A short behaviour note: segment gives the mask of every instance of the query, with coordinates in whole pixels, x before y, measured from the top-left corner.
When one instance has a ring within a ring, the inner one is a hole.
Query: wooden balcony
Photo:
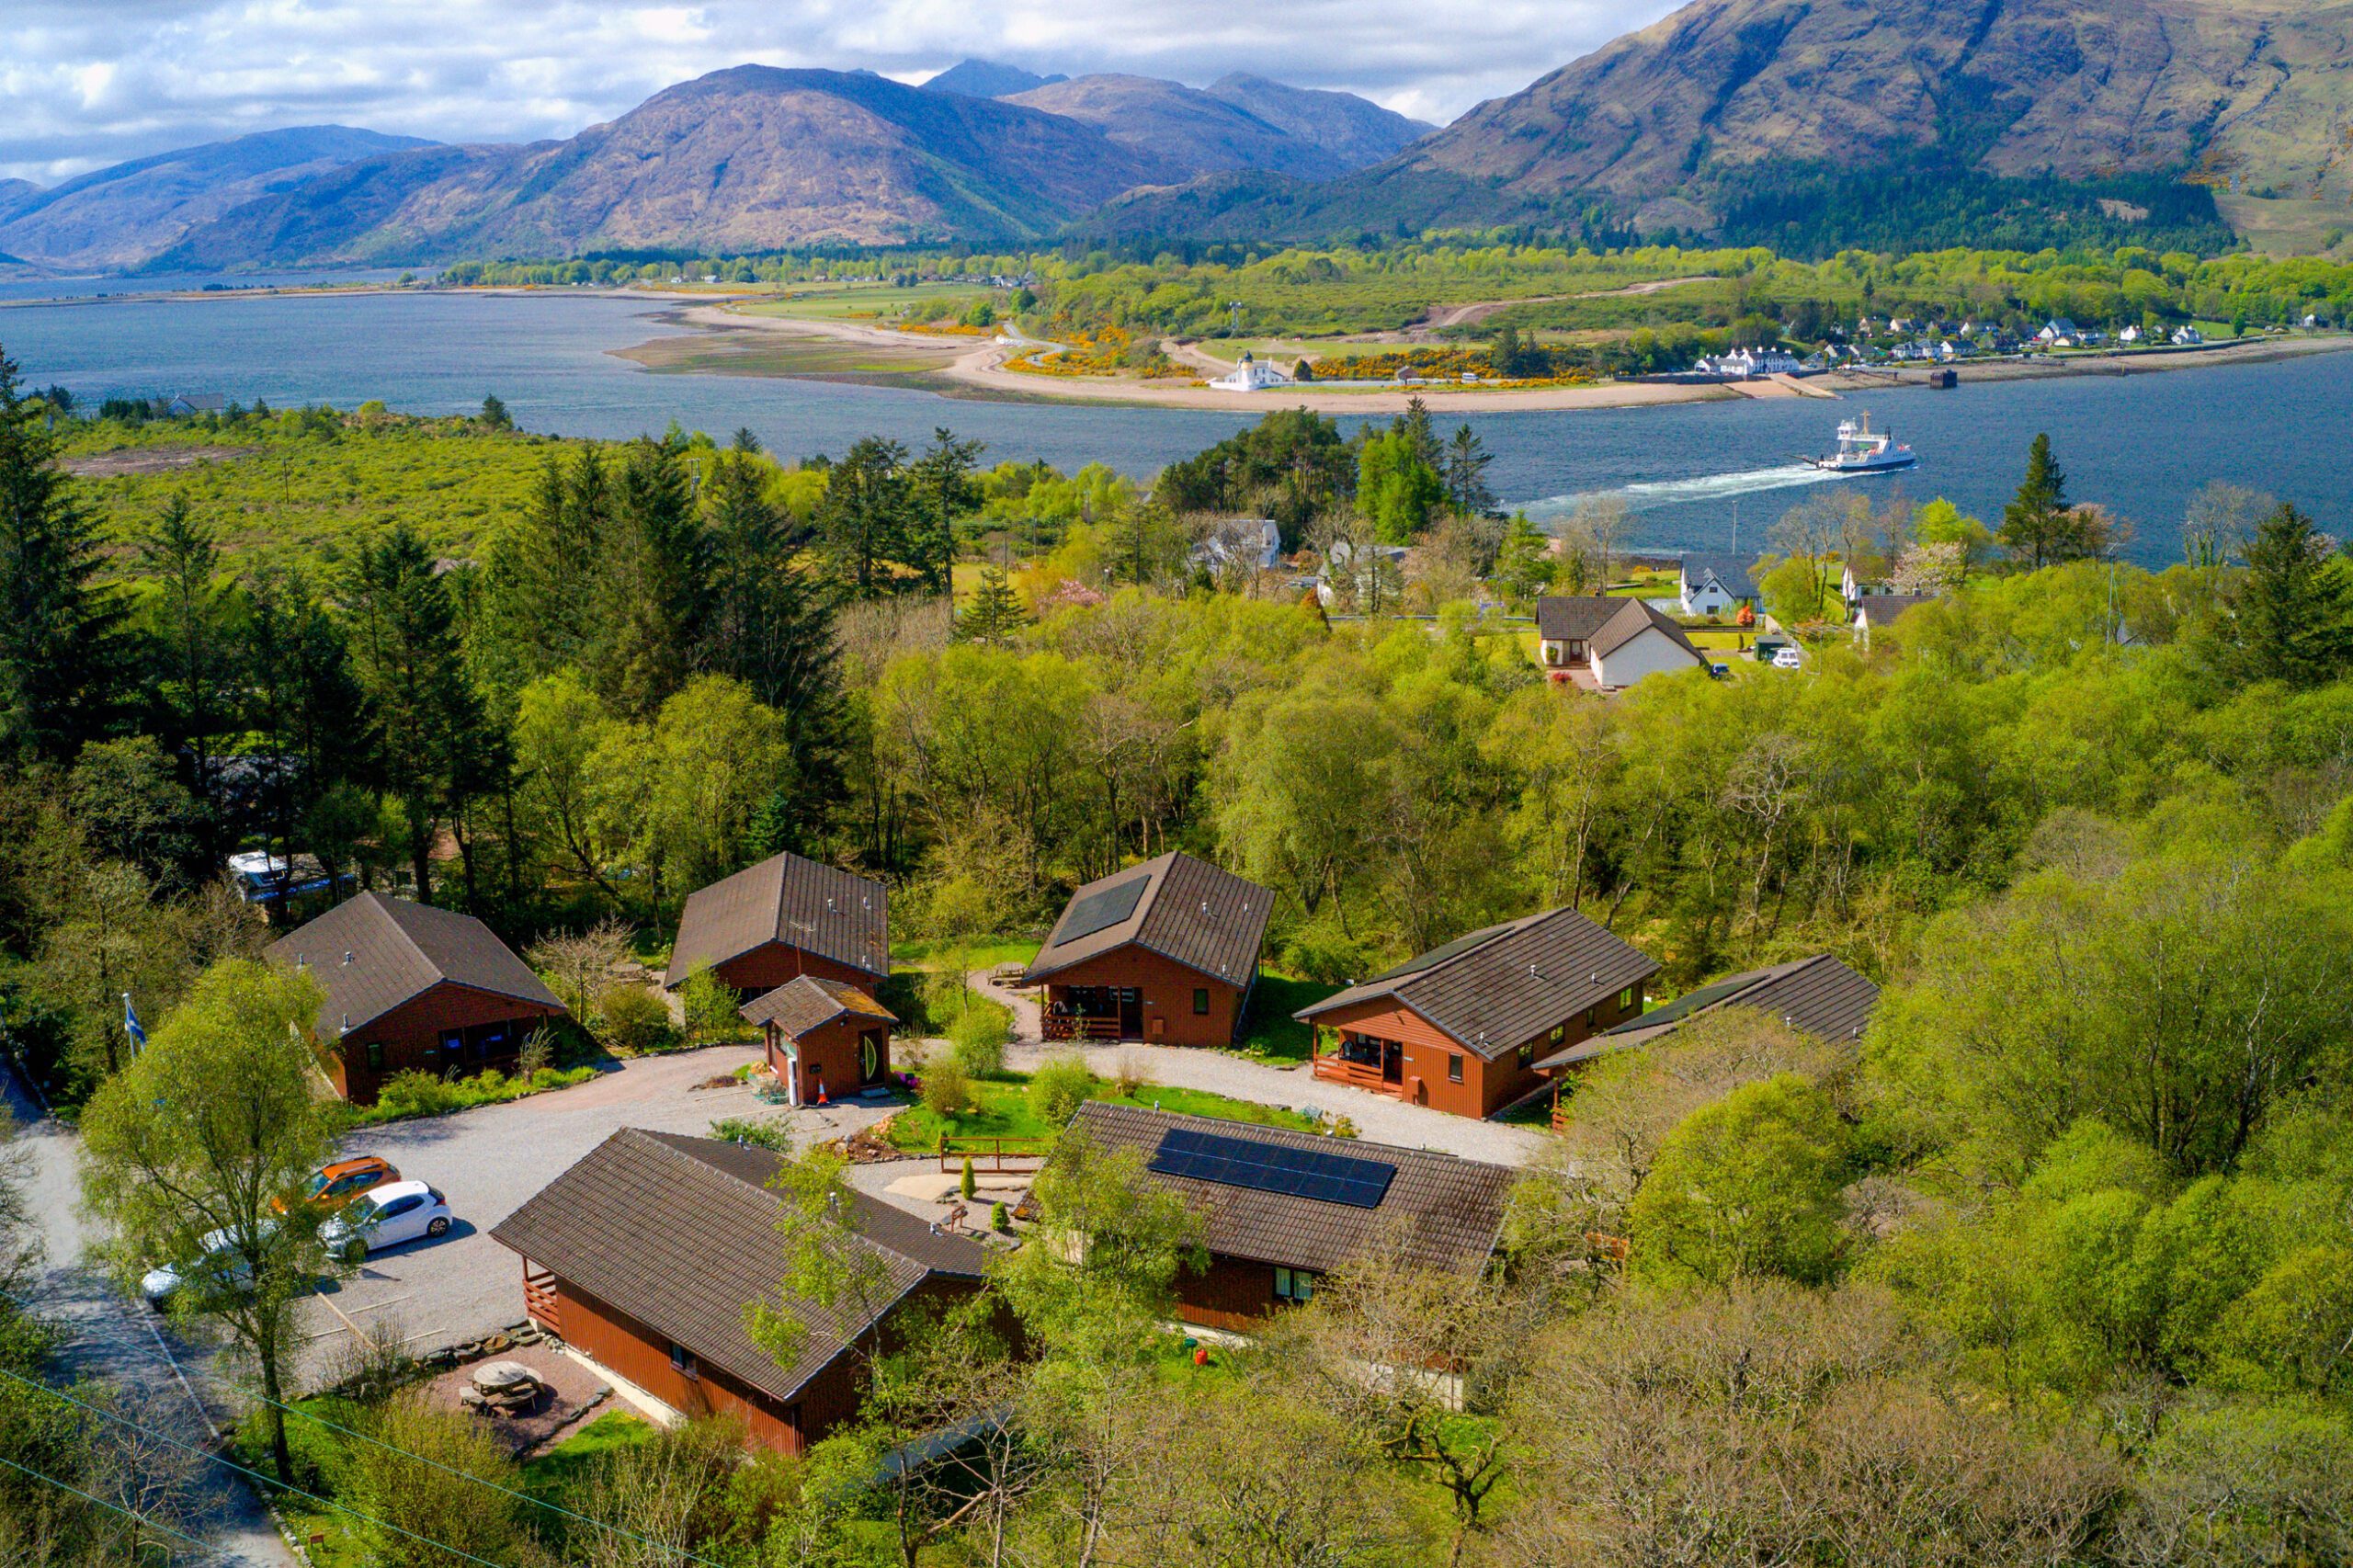
[[[1050,1014],[1041,1018],[1041,1032],[1047,1041],[1079,1040],[1115,1042],[1123,1039],[1117,1017],[1084,1017]]]
[[[1319,1054],[1313,1059],[1312,1071],[1314,1077],[1394,1096],[1402,1093],[1402,1082],[1386,1078],[1379,1064],[1355,1062],[1339,1056]]]

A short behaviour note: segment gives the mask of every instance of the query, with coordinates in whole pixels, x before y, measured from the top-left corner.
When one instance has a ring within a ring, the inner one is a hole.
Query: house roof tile
[[[1133,943],[1210,977],[1246,987],[1254,977],[1272,901],[1269,891],[1178,850],[1088,883],[1076,890],[1025,974],[1023,983],[1034,984],[1086,960]],[[1097,927],[1093,921],[1123,909],[1120,917]]]
[[[890,1025],[898,1021],[895,1016],[857,986],[804,974],[743,1005],[739,1014],[753,1025],[775,1024],[784,1035],[797,1037],[847,1015]]]
[[[1828,953],[1718,980],[1538,1062],[1539,1068],[1557,1068],[1648,1042],[1674,1031],[1690,1020],[1726,1007],[1751,1008],[1779,1017],[1789,1027],[1829,1041],[1859,1040],[1880,997],[1880,987]]]
[[[279,938],[265,951],[274,963],[308,971],[323,985],[326,997],[317,1020],[320,1035],[328,1039],[372,1022],[438,984],[449,983],[539,1006],[555,1014],[566,1010],[551,990],[487,926],[475,917],[367,891],[335,906]]]
[[[616,1131],[492,1230],[494,1239],[734,1378],[780,1401],[789,1401],[918,1283],[934,1274],[977,1280],[984,1269],[986,1250],[970,1238],[935,1232],[923,1221],[862,1193],[847,1193],[851,1228],[830,1233],[830,1244],[858,1247],[880,1267],[874,1290],[860,1307],[830,1310],[805,1299],[782,1300],[779,1293],[786,1265],[784,1199],[767,1186],[783,1162],[772,1150],[625,1128]],[[793,1366],[782,1366],[751,1338],[745,1321],[748,1305],[763,1300],[798,1316],[810,1332]]]
[[[1483,1059],[1495,1060],[1659,971],[1657,962],[1573,909],[1563,907],[1468,934],[1301,1011],[1295,1016],[1305,1021],[1373,999],[1394,999]]]
[[[1506,1167],[1465,1160],[1452,1155],[1088,1101],[1070,1123],[1099,1151],[1134,1150],[1148,1161],[1171,1130],[1189,1130],[1267,1146],[1309,1149],[1392,1165],[1394,1173],[1378,1206],[1370,1208],[1148,1171],[1154,1185],[1178,1194],[1203,1215],[1208,1250],[1222,1256],[1324,1272],[1338,1268],[1382,1246],[1395,1245],[1415,1265],[1466,1274],[1483,1268],[1500,1233],[1506,1198],[1518,1173]]]
[[[889,969],[887,890],[881,883],[786,851],[693,892],[685,904],[665,984],[676,988],[699,965],[722,963],[772,942],[781,942],[876,976],[886,976]]]

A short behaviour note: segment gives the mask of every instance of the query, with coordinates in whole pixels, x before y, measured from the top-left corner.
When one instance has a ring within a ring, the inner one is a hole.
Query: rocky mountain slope
[[[1005,100],[1095,126],[1156,171],[1156,178],[1170,183],[1211,172],[1250,167],[1314,180],[1336,176],[1350,166],[1315,142],[1295,136],[1234,103],[1170,80],[1103,73],[1029,90]]]
[[[969,57],[921,84],[926,90],[988,98],[1003,97],[1069,80],[1065,74],[1040,74],[1012,65]]]
[[[1710,184],[1768,162],[1836,164],[1865,180],[1890,160],[1932,156],[1983,175],[2088,179],[2114,173],[2188,168],[2246,190],[2353,201],[2353,4],[2286,0],[1701,0],[1543,78],[1518,94],[1483,105],[1406,155],[1404,167],[1469,179],[1511,196],[1600,192],[1635,204],[1682,198],[1714,206]]]
[[[519,147],[436,148],[370,160],[225,214],[150,264],[154,267],[241,267],[264,257],[285,264],[378,259],[401,262],[483,255],[560,256],[591,250],[688,248],[739,253],[814,242],[877,244],[952,236],[1035,237],[1159,173],[1090,126],[1017,105],[908,87],[871,74],[741,66],[666,89],[628,114],[566,141]]]
[[[1210,85],[1204,91],[1297,138],[1322,147],[1346,167],[1356,168],[1379,163],[1437,130],[1435,126],[1397,113],[1350,93],[1300,88],[1256,75],[1235,72]]]
[[[0,187],[0,248],[33,263],[60,269],[108,269],[133,264],[174,244],[189,231],[251,201],[296,187],[317,175],[397,150],[427,147],[424,140],[326,124],[269,131],[164,153],[105,168],[43,190],[12,192]]]

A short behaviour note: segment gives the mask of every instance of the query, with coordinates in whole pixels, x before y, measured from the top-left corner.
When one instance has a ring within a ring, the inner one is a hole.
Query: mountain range
[[[1044,239],[1060,234],[1315,239],[1364,231],[1531,223],[1723,238],[1800,249],[1918,244],[2228,241],[2216,208],[2244,227],[2268,207],[2353,216],[2353,0],[1699,0],[1436,131],[1358,97],[1234,74],[1201,87],[1126,73],[1063,77],[970,59],[914,88],[871,74],[738,66],[666,89],[620,118],[565,140],[521,145],[439,145],[332,126],[268,133],[119,165],[45,191],[0,184],[0,250],[47,267],[209,268],[636,250],[749,252],[809,244]]]

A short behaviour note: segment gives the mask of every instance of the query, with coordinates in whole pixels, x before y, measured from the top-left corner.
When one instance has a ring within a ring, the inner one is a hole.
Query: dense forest
[[[370,1505],[486,1560],[830,1563],[2325,1563],[2353,1552],[2353,566],[2289,504],[2212,491],[2183,522],[2184,562],[2154,574],[2112,561],[2113,521],[2073,500],[2045,443],[2003,518],[1824,502],[1776,528],[1767,592],[1801,597],[1864,556],[1949,590],[1861,645],[1822,635],[1804,675],[1656,677],[1609,701],[1545,685],[1521,623],[1472,611],[1482,582],[1514,604],[1620,575],[1610,517],[1581,517],[1563,549],[1490,510],[1478,453],[1409,415],[1349,442],[1312,415],[1283,415],[1141,485],[1000,465],[950,434],[783,463],[745,437],[559,443],[516,431],[494,403],[472,421],[245,410],[180,437],[312,444],[369,475],[377,442],[499,473],[502,500],[443,555],[386,493],[301,551],[225,548],[267,530],[220,489],[70,477],[64,449],[159,438],[152,426],[72,419],[0,365],[0,926],[9,1043],[96,1108],[95,1141],[144,1112],[119,995],[163,1034],[234,1043],[237,1020],[301,1011],[246,966],[255,924],[217,877],[227,852],[261,846],[481,915],[518,947],[613,916],[663,930],[685,892],[783,846],[887,878],[902,940],[1033,935],[1074,882],[1184,846],[1274,888],[1273,968],[1337,982],[1496,918],[1569,903],[1660,959],[1665,990],[1826,949],[1890,988],[1864,1040],[1824,1042],[1737,1014],[1581,1078],[1553,1151],[1517,1191],[1506,1256],[1481,1280],[1432,1279],[1381,1256],[1332,1278],[1264,1344],[1196,1365],[1153,1330],[1196,1235],[1127,1165],[1073,1153],[1040,1187],[1040,1226],[992,1285],[1004,1316],[950,1317],[875,1360],[867,1417],[804,1459],[734,1463],[728,1434],[692,1426],[600,1468],[585,1519],[381,1458],[349,1460]],[[1415,547],[1410,581],[1343,571],[1333,606],[1211,565],[1196,550],[1240,506],[1270,507],[1313,556],[1392,536]],[[102,1433],[16,1393],[0,1400],[0,1452],[104,1496],[128,1473]],[[0,1537],[63,1563],[122,1560],[119,1519],[16,1478],[0,1485]],[[395,1399],[353,1415],[391,1449],[511,1486],[512,1464],[453,1423]],[[910,1437],[960,1423],[987,1434],[939,1468],[881,1465]],[[47,1328],[10,1316],[5,1366],[53,1378]],[[834,1174],[822,1152],[795,1165],[815,1224]],[[382,1562],[456,1562],[386,1532]],[[816,1263],[779,1257],[779,1278],[826,1290]]]

